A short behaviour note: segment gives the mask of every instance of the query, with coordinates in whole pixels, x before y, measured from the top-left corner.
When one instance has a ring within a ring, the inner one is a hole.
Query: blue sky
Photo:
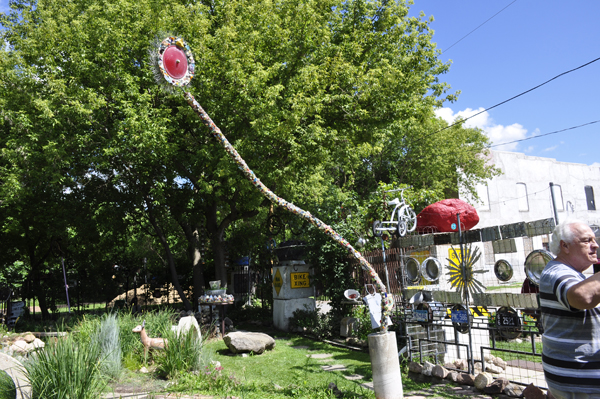
[[[440,58],[444,61],[452,60],[450,72],[440,77],[452,86],[452,91],[461,90],[458,102],[448,103],[437,114],[450,121],[458,115],[468,116],[497,104],[532,88],[562,73],[578,67],[600,57],[600,1],[585,0],[501,0],[416,0],[409,15],[418,15],[420,11],[435,18],[430,27],[435,31],[434,41],[443,52]],[[600,120],[600,60],[583,68],[565,75],[529,93],[467,121],[467,125],[480,127],[498,144],[552,132]],[[600,166],[600,122],[588,126],[503,146],[495,146],[491,149],[520,152],[533,156],[552,158],[561,161]],[[500,11],[500,13],[471,33],[469,33]]]
[[[410,15],[417,15],[422,11],[428,16],[433,16],[434,41],[443,52],[440,58],[444,61],[452,60],[450,72],[440,77],[452,86],[452,91],[460,90],[461,94],[457,102],[447,104],[437,113],[450,122],[458,115],[466,117],[497,104],[532,88],[562,73],[578,67],[600,57],[600,1],[594,0],[415,0]],[[522,152],[528,155],[554,158],[559,161],[581,163],[600,166],[600,123],[507,145],[496,146],[503,143],[557,131],[600,120],[600,60],[590,65],[563,76],[529,93],[467,121],[467,125],[480,127],[489,135],[495,145],[492,149]],[[8,10],[8,0],[0,0],[0,13]]]

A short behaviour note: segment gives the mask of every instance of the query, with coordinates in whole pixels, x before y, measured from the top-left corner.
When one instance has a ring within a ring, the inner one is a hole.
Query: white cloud
[[[600,162],[595,162],[590,165],[590,166],[595,167],[600,167]]]
[[[527,137],[527,130],[521,125],[517,123],[507,126],[495,124],[489,113],[482,108],[474,110],[470,108],[455,113],[449,108],[442,108],[435,111],[436,115],[449,123],[453,123],[458,118],[467,118],[480,112],[480,114],[466,121],[464,126],[470,128],[476,127],[481,129],[490,139],[493,145],[520,140]],[[517,147],[519,143],[512,143],[495,147],[494,150],[509,151],[514,151]]]
[[[552,146],[544,149],[542,151],[546,152],[550,152],[553,151],[558,148],[558,145],[554,145],[556,146]]]

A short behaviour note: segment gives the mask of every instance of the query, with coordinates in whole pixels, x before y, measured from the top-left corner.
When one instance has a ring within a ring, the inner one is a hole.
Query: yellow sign
[[[454,262],[456,265],[460,265],[460,264],[462,260],[461,250],[459,249],[455,249],[452,248],[448,249],[448,256],[449,260]],[[468,257],[468,253],[467,251],[467,255]]]
[[[291,281],[290,279],[291,287],[292,289],[299,288],[310,288],[309,273],[307,272],[299,272],[297,273],[291,273]]]
[[[276,269],[276,272],[273,278],[273,285],[276,291],[278,297],[281,288],[283,284],[283,280],[280,271],[280,269]]]

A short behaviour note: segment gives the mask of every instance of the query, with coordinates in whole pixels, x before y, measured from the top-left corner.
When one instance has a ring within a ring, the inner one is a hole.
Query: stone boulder
[[[409,372],[418,373],[416,374],[421,374],[423,369],[423,366],[417,362],[411,361],[409,364]]]
[[[504,394],[510,397],[514,397],[519,398],[523,396],[524,387],[523,389],[523,387],[516,384],[509,383],[505,388],[504,390]]]
[[[444,379],[446,378],[448,374],[448,370],[442,366],[440,365],[435,365],[432,370],[431,376],[442,379]]]
[[[494,394],[494,395],[498,394],[503,393],[509,382],[507,379],[503,378],[498,378],[486,387],[485,387],[483,391],[488,394]]]
[[[426,376],[431,376],[433,370],[434,364],[431,363],[427,361],[424,361],[423,365],[422,374]]]
[[[528,385],[523,391],[523,397],[526,399],[546,399],[546,395],[541,389],[537,387],[532,383],[532,384]]]
[[[267,334],[251,332],[231,332],[223,337],[224,342],[231,352],[235,354],[240,353],[251,352],[255,354],[261,354],[266,350],[272,350],[275,346],[275,340]]]
[[[459,373],[458,380],[457,378],[457,383],[461,385],[465,385],[474,386],[475,384],[475,378],[476,377],[471,374],[465,373]]]
[[[478,390],[482,391],[493,382],[493,377],[488,373],[484,372],[479,374],[475,377],[474,385]]]

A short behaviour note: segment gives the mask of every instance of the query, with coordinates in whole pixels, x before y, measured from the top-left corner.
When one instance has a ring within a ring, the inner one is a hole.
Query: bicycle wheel
[[[270,215],[267,220],[267,228],[270,235],[275,236],[279,234],[280,233],[283,226],[283,222],[282,222],[280,217],[276,215]]]
[[[373,235],[376,237],[381,237],[383,232],[382,233],[381,227],[382,229],[382,222],[378,220],[377,220],[373,222],[373,226],[372,231],[373,229]]]
[[[300,235],[304,233],[308,227],[308,222],[298,216],[291,218],[288,223],[288,226],[292,234],[292,235],[296,236]]]
[[[407,233],[411,233],[416,230],[417,224],[417,220],[416,215],[414,211],[410,206],[406,205],[402,209],[399,213],[399,220],[403,220],[405,222],[406,226]]]
[[[396,225],[396,234],[400,237],[402,237],[406,235],[407,231],[407,226],[404,220],[399,220]]]

